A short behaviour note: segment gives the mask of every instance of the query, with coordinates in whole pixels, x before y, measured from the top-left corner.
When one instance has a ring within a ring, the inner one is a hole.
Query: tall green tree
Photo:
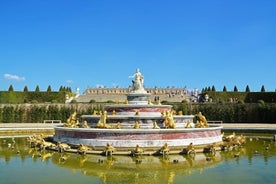
[[[23,90],[24,92],[28,92],[28,89],[26,85]]]
[[[265,88],[264,85],[262,85],[261,90],[261,92],[265,92]]]
[[[212,87],[212,91],[215,92],[216,90],[214,84]]]
[[[40,89],[38,85],[37,84],[35,91],[36,92],[40,92]]]
[[[238,89],[236,85],[234,87],[234,92],[238,92]]]
[[[14,90],[13,86],[11,85],[10,85],[8,90],[9,92],[13,92]]]
[[[47,92],[51,92],[52,90],[50,84],[47,89]]]
[[[63,86],[60,86],[59,91],[59,92],[63,91],[62,88],[63,90]]]
[[[245,92],[250,92],[250,89],[248,85],[247,84]]]
[[[227,92],[227,89],[225,85],[223,88],[223,92]]]

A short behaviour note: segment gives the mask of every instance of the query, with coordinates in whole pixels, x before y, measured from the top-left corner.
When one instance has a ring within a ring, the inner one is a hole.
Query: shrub
[[[113,103],[115,102],[111,100],[107,100],[106,104],[107,103]]]
[[[73,101],[72,99],[70,103],[77,103],[77,102],[74,98]]]
[[[88,102],[91,103],[96,103],[96,100],[92,99]]]
[[[32,100],[31,103],[33,104],[37,104],[39,102],[36,100]]]

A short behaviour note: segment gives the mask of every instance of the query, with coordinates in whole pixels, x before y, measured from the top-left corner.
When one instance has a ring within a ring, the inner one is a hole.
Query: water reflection
[[[198,170],[202,171],[206,167],[210,167],[219,163],[220,161],[220,155],[215,156],[211,161],[206,161],[205,155],[201,154],[198,155],[194,158],[179,156],[151,157],[148,156],[144,157],[138,157],[114,156],[104,157],[88,155],[83,156],[79,155],[71,155],[65,153],[61,155],[57,154],[53,155],[52,159],[53,163],[62,167],[72,170],[79,170],[85,175],[97,177],[101,179],[102,183],[122,183],[122,181],[132,183],[158,183],[166,181],[165,183],[173,183],[175,175],[180,175],[191,174],[194,170]],[[64,157],[69,158],[61,161],[60,157]]]
[[[59,153],[46,150],[40,150],[36,148],[30,148],[29,144],[25,138],[8,138],[0,140],[0,153],[1,165],[5,162],[6,167],[9,167],[12,160],[16,160],[17,164],[28,162],[28,167],[24,168],[28,170],[29,166],[36,163],[45,164],[53,170],[62,168],[73,173],[72,177],[77,177],[80,182],[84,176],[96,179],[101,183],[134,183],[138,184],[143,183],[181,183],[183,178],[195,181],[200,177],[210,176],[218,174],[217,178],[224,174],[222,172],[225,167],[235,163],[235,170],[229,170],[229,173],[236,173],[239,169],[243,170],[244,168],[249,167],[257,162],[271,167],[271,163],[275,164],[276,146],[274,141],[260,139],[248,140],[245,146],[229,151],[218,152],[214,155],[208,154],[197,154],[193,156],[184,155],[152,156],[129,157],[125,156],[108,156],[108,157],[93,155],[82,155],[67,153]],[[51,178],[51,173],[47,170],[43,170],[44,174],[48,174]],[[253,172],[261,172],[257,166]],[[215,179],[210,177],[206,181],[212,181]],[[70,178],[68,178],[66,183],[70,183]],[[275,178],[272,174],[270,177]],[[0,175],[2,178],[6,176]],[[81,172],[81,175],[76,174]],[[40,175],[31,177],[38,177]]]

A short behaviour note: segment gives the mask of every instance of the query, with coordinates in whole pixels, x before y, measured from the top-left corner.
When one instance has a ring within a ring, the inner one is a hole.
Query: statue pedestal
[[[151,95],[152,94],[146,93],[130,93],[126,95],[127,97],[128,103],[131,104],[148,104],[148,101]]]

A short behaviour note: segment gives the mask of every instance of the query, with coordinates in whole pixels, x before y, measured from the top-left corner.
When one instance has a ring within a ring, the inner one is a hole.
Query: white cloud
[[[20,77],[16,75],[8,74],[4,74],[4,78],[8,80],[21,81],[25,81],[25,77]]]
[[[70,83],[74,83],[74,81],[72,80],[68,80],[65,82]]]

